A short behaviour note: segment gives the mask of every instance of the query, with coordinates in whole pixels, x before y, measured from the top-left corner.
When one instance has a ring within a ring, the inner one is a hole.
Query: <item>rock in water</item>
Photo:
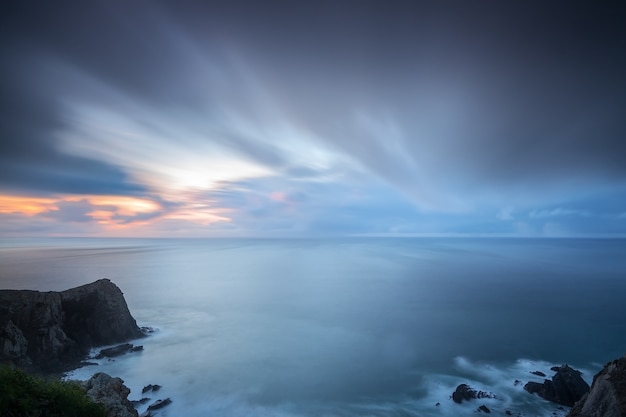
[[[119,378],[114,378],[105,373],[97,373],[83,384],[88,396],[96,402],[102,404],[105,408],[108,417],[139,417],[132,402],[128,400],[130,389],[123,384],[123,380]]]
[[[94,346],[117,343],[144,336],[129,311],[121,290],[108,279],[102,279],[93,283],[60,292],[42,292],[26,290],[0,290],[0,362],[10,363],[23,367],[47,371],[63,370],[78,364],[79,360]]]
[[[169,397],[165,399],[160,399],[148,406],[147,411],[149,412],[160,409],[172,403],[172,401]]]
[[[626,357],[622,357],[607,364],[599,373],[595,375],[590,391],[581,398],[574,406],[568,414],[568,417],[619,417],[626,416]]]
[[[101,359],[106,357],[111,358],[119,356],[131,352],[143,351],[143,346],[135,346],[130,343],[125,343],[109,348],[102,349],[95,357],[97,359]]]
[[[572,368],[565,364],[558,369],[550,381],[546,379],[543,383],[529,382],[523,388],[530,393],[536,393],[544,399],[567,406],[573,406],[576,401],[580,400],[583,395],[588,392],[589,386],[582,378],[579,371]]]
[[[143,393],[145,393],[151,391],[155,392],[161,389],[162,388],[160,385],[156,384],[150,384],[148,385],[143,387],[142,392]]]
[[[479,398],[497,398],[494,394],[488,392],[482,391],[478,391],[472,388],[466,384],[459,384],[456,389],[452,396],[453,402],[460,403],[464,400],[469,400]]]

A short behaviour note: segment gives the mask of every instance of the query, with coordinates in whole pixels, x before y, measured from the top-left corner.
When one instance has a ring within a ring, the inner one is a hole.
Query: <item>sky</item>
[[[0,237],[95,236],[118,237],[467,236],[564,237],[626,236],[626,6],[623,2],[503,1],[319,1],[311,2],[94,0],[90,1],[3,1],[0,17]]]

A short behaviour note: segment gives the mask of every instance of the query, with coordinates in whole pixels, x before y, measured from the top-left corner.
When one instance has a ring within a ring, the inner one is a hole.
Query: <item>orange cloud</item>
[[[56,199],[49,198],[31,197],[4,195],[0,195],[0,213],[5,214],[12,213],[23,214],[28,216],[32,216],[44,212],[56,209],[55,203]]]
[[[50,198],[29,197],[6,195],[0,195],[0,214],[19,214],[30,217],[41,215],[50,218],[55,218],[62,222],[74,222],[73,217],[80,218],[91,218],[94,224],[99,224],[104,228],[102,232],[130,229],[156,223],[162,220],[176,220],[188,222],[194,224],[207,225],[220,222],[230,222],[229,210],[216,207],[205,201],[198,201],[188,196],[181,201],[175,209],[168,211],[157,201],[145,198],[126,196],[75,195]],[[77,205],[84,208],[82,212],[72,213],[67,217],[63,216],[64,210]]]
[[[111,223],[112,222],[112,218],[115,214],[114,212],[105,210],[94,210],[94,211],[87,213],[87,215],[95,220],[100,224],[106,225]]]
[[[89,196],[85,197],[81,197],[78,199],[84,199],[94,206],[113,206],[117,208],[115,212],[120,215],[131,216],[141,213],[148,213],[158,211],[162,209],[161,205],[153,201],[148,199],[124,196]]]
[[[162,210],[162,206],[158,203],[149,199],[125,196],[61,196],[54,198],[30,197],[6,195],[0,195],[0,214],[20,214],[28,216],[32,216],[48,212],[59,210],[59,205],[66,202],[70,202],[75,203],[81,201],[85,202],[92,206],[94,210],[86,214],[101,223],[110,223],[115,215],[120,216],[132,217],[140,214],[155,213]]]

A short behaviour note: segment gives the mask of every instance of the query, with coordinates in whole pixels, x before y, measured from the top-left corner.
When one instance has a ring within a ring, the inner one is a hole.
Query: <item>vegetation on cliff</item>
[[[49,380],[31,375],[19,369],[14,369],[4,366],[0,366],[0,408],[2,416],[9,417],[106,417],[105,408],[88,397],[84,388],[77,382],[67,381]]]

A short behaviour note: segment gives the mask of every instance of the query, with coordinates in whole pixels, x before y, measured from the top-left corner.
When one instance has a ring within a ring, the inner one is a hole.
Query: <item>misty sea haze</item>
[[[131,399],[140,399],[142,386],[152,383],[164,386],[152,399],[170,397],[174,402],[159,413],[164,416],[447,416],[472,415],[481,403],[501,414],[506,410],[527,415],[563,415],[566,411],[525,392],[514,381],[543,380],[529,372],[539,370],[551,375],[550,367],[566,362],[580,370],[588,383],[605,362],[626,354],[626,239],[482,239],[422,238],[354,238],[346,239],[23,239],[4,239],[0,244],[0,288],[62,290],[107,277],[121,288],[137,324],[158,329],[153,335],[134,343],[144,345],[145,350],[76,370],[69,376],[83,379],[100,370],[122,378],[132,390]],[[499,397],[457,405],[448,397],[459,383],[494,392]]]

